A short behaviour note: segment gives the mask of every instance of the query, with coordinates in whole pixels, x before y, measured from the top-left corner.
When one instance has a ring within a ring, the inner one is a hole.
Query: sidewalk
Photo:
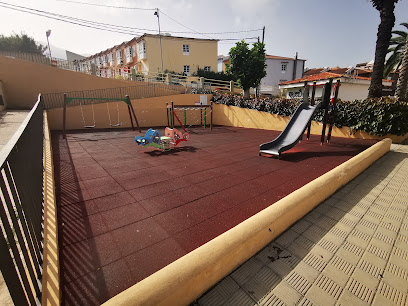
[[[5,110],[0,112],[0,152],[14,134],[26,117],[30,110]]]
[[[198,299],[193,305],[362,305],[406,305],[408,286],[408,145],[392,145],[391,151],[376,162],[365,171],[309,213],[263,249]]]

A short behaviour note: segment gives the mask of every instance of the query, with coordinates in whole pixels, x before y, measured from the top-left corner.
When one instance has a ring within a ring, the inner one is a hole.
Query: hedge
[[[391,97],[383,97],[362,100],[346,101],[338,100],[335,121],[334,125],[338,127],[348,126],[352,133],[358,130],[364,131],[372,135],[383,136],[390,134],[399,136],[408,133],[408,103],[399,101]],[[277,99],[263,98],[255,98],[253,99],[235,95],[215,93],[212,100],[215,103],[257,110],[279,115],[284,116],[291,116],[303,100],[287,99],[281,98]],[[323,116],[323,111],[318,111],[313,119],[314,121],[322,122]]]

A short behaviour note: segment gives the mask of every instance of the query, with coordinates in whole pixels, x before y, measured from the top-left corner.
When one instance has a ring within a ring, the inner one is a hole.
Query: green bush
[[[362,100],[346,101],[338,100],[334,125],[338,127],[348,126],[352,131],[362,130],[372,135],[383,136],[389,133],[399,136],[408,133],[408,103],[399,101],[393,98],[387,97],[382,97]],[[289,116],[293,114],[302,100],[261,98],[251,99],[240,96],[214,93],[213,102],[226,105],[242,107],[284,116]],[[323,122],[323,111],[321,110],[315,114],[313,121]],[[332,114],[330,109],[329,117]]]
[[[236,81],[232,75],[229,75],[222,72],[208,71],[206,71],[203,69],[198,68],[197,72],[193,73],[193,76],[203,77],[209,79],[213,79],[225,81]]]

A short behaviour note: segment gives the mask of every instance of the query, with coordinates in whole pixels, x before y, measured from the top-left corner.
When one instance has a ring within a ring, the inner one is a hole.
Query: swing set
[[[71,102],[75,100],[79,100],[79,105],[81,113],[82,121],[84,125],[84,128],[94,128],[96,127],[94,106],[94,102],[97,101],[100,103],[106,102],[109,121],[111,127],[117,127],[121,126],[119,110],[119,102],[121,101],[126,103],[128,108],[129,116],[131,123],[132,129],[135,130],[133,119],[134,119],[138,129],[140,133],[141,130],[134,110],[128,95],[125,96],[125,98],[104,98],[82,97],[69,97],[64,93],[63,118],[63,138],[66,139],[66,108]],[[83,106],[87,100],[91,101],[92,115],[93,124],[89,125],[86,124],[84,115]],[[112,123],[112,120],[108,103],[116,101],[117,117],[117,123]]]

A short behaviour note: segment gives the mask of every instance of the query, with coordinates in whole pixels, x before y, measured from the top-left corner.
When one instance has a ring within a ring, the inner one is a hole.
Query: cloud
[[[272,8],[275,9],[279,4],[279,0],[250,0],[252,1],[244,0],[230,0],[229,3],[231,8],[235,13],[240,14],[246,15],[248,14],[252,15],[267,11],[270,12]]]

